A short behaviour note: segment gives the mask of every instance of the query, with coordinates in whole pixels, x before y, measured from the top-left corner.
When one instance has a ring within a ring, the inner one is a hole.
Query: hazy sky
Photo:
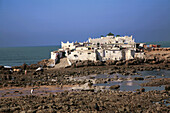
[[[61,41],[86,41],[90,37],[94,38],[103,35],[105,35],[110,32],[114,33],[116,35],[133,35],[133,36],[137,42],[154,41],[170,41],[170,0],[0,0],[0,47],[17,46],[32,46],[55,45],[59,45]]]

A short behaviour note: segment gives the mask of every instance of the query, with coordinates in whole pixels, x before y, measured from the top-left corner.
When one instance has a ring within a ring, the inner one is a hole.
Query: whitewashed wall
[[[69,48],[71,50],[76,48],[76,45],[75,47],[74,42],[70,43],[69,42],[68,40],[67,43],[65,43],[61,42],[61,47],[64,49]]]
[[[67,58],[70,60],[83,60],[81,61],[86,60],[96,61],[96,54],[95,50],[84,50],[82,51],[76,50],[72,52],[71,51],[71,55],[70,53]]]

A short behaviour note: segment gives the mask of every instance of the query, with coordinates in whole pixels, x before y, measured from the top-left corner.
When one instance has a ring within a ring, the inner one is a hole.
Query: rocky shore
[[[125,92],[113,91],[93,92],[89,91],[69,92],[65,91],[65,92],[56,93],[54,94],[50,94],[47,96],[33,96],[35,95],[24,96],[16,98],[6,98],[0,99],[0,112],[12,112],[19,113],[17,112],[26,113],[43,113],[50,112],[48,113],[63,112],[115,112],[141,112],[148,113],[152,112],[156,113],[157,112],[168,113],[170,109],[170,106],[166,106],[170,102],[169,98],[170,92],[168,91],[154,91],[144,92],[140,91],[136,92]]]
[[[69,68],[51,69],[44,69],[43,71],[37,72],[36,73],[35,69],[29,68],[27,68],[27,74],[25,75],[24,71],[18,72],[11,72],[10,70],[2,69],[1,67],[0,74],[1,81],[0,83],[0,87],[9,87],[13,86],[18,87],[35,86],[48,85],[62,85],[60,84],[66,85],[70,85],[81,84],[81,82],[72,81],[68,81],[67,79],[68,75],[70,77],[75,77],[86,76],[92,74],[110,74],[119,73],[126,76],[127,75],[132,75],[137,74],[137,71],[151,71],[156,69],[159,70],[163,69],[166,70],[170,70],[170,66],[169,63],[162,63],[158,64],[147,64],[137,65],[139,64],[133,65],[120,65],[122,66],[114,65],[95,66],[87,66],[76,68]]]
[[[156,74],[155,76],[148,75],[144,76],[138,72],[144,71],[163,70],[170,70],[170,53],[146,53],[146,59],[136,59],[125,61],[117,61],[95,62],[88,61],[84,62],[78,62],[74,63],[71,67],[56,69],[47,67],[45,62],[48,62],[45,60],[36,64],[28,65],[24,64],[21,66],[15,66],[10,69],[5,68],[4,66],[0,66],[0,88],[11,88],[15,87],[22,88],[26,88],[48,86],[62,88],[67,85],[68,86],[78,86],[84,89],[89,89],[87,90],[82,90],[78,91],[74,90],[58,92],[46,92],[45,95],[37,95],[33,94],[33,95],[28,94],[28,95],[14,97],[10,96],[2,97],[3,94],[0,89],[0,112],[21,112],[23,113],[28,112],[32,113],[37,112],[88,112],[146,112],[169,112],[170,82],[169,75],[157,75],[163,77],[158,79]],[[126,81],[142,81],[147,80],[147,82],[141,84],[142,87],[147,86],[165,86],[164,90],[160,91],[148,91],[146,93],[144,88],[139,89],[135,91],[119,91],[120,85],[113,85],[108,88],[104,87],[93,86],[93,84],[102,83],[107,83],[117,80],[121,82]],[[98,75],[101,74],[109,77],[100,78],[95,78],[95,76],[88,76],[91,75]],[[117,76],[110,77],[115,74],[121,74],[121,77]],[[86,78],[80,80],[76,79],[81,77],[88,77],[88,79]],[[35,70],[42,65],[44,69]],[[100,90],[102,89],[109,89],[107,90]],[[127,76],[133,76],[130,78]]]

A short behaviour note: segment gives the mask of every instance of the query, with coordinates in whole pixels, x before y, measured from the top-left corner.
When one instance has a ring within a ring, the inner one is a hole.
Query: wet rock
[[[144,80],[144,78],[142,77],[135,77],[134,80]]]
[[[120,85],[112,85],[114,86],[110,86],[109,89],[119,89],[120,87]]]

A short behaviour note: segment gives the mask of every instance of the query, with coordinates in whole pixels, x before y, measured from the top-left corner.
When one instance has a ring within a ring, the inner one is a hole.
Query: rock
[[[144,78],[142,77],[135,77],[134,80],[144,80]]]
[[[94,62],[94,65],[98,66],[102,66],[103,64],[103,63],[99,61],[95,61],[97,62]]]
[[[28,110],[27,113],[36,113],[36,110]]]
[[[83,63],[82,62],[79,62],[77,63],[76,64],[77,69],[79,67],[84,67]]]
[[[0,108],[0,112],[3,112],[1,113],[5,112],[9,112],[10,110],[10,109],[6,107],[4,108]]]
[[[11,107],[10,110],[11,111],[13,112],[17,110],[20,110],[20,107]]]
[[[125,62],[120,61],[116,62],[116,66],[117,64],[119,66],[125,64],[123,63]]]
[[[88,85],[89,88],[91,88],[93,84],[94,83],[89,82]]]
[[[99,107],[97,103],[95,104],[95,108],[98,112],[99,111]]]
[[[144,78],[156,78],[156,76],[147,76]]]
[[[115,65],[116,63],[117,62],[112,60],[108,60],[104,63],[107,65]]]
[[[0,65],[0,70],[4,68],[5,67]]]
[[[112,85],[114,86],[110,86],[109,89],[117,89],[121,86],[119,85]]]
[[[111,75],[115,73],[116,72],[112,71],[107,74]]]
[[[142,88],[141,87],[140,92],[145,92],[145,90],[146,89]]]
[[[170,85],[166,85],[165,88],[165,90],[169,91],[170,89]]]
[[[162,77],[166,76],[162,74]]]

